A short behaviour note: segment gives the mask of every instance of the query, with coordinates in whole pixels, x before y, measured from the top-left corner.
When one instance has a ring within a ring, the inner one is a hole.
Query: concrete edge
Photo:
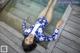
[[[64,24],[63,24],[61,29],[60,30],[59,34],[60,34],[58,37],[58,39],[56,40],[55,39],[55,43],[54,41],[52,42],[49,43],[48,46],[47,52],[48,51],[47,53],[51,53],[53,49],[53,48],[56,44],[56,42],[58,40],[60,36],[62,32],[63,28],[64,28],[67,21],[72,9],[70,5],[68,5],[68,6],[64,13],[62,17],[62,20],[64,20]],[[54,45],[54,44],[55,44],[55,45]]]

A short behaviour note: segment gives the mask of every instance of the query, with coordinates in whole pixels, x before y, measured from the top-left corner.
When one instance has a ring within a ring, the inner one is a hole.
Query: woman
[[[36,42],[45,41],[52,41],[56,39],[58,35],[59,30],[63,23],[63,21],[61,20],[57,23],[56,28],[53,34],[48,36],[43,34],[43,29],[45,29],[45,28],[50,22],[52,17],[52,13],[55,5],[57,1],[58,0],[49,0],[47,7],[43,10],[39,16],[39,17],[36,21],[34,25],[32,25],[28,30],[26,27],[26,20],[23,21],[22,27],[23,31],[24,39],[22,43],[22,44],[24,51],[28,52],[34,50],[35,49],[37,45]]]

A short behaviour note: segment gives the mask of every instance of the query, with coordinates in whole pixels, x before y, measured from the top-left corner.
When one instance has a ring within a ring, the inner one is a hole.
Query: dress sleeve
[[[26,19],[23,19],[22,24],[22,32],[24,36],[28,35],[28,33],[29,29],[27,29],[26,24]]]
[[[43,35],[38,36],[39,41],[52,41],[56,39],[57,39],[58,33],[59,33],[59,29],[55,29],[54,33],[51,35],[47,35],[41,34]]]
[[[44,28],[48,25],[48,21],[47,21],[46,17],[42,16],[40,17],[36,20],[36,23],[40,23],[42,26],[42,28]]]
[[[26,25],[26,21],[27,20],[23,19],[22,24],[22,30],[24,33],[25,29],[27,29]]]

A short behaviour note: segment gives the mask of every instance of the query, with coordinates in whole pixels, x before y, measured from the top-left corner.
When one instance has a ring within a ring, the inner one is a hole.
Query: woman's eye
[[[32,38],[34,37],[29,37]]]
[[[27,38],[26,41],[28,40]]]

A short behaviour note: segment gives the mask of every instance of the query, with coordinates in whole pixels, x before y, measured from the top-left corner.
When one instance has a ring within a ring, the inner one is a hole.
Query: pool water
[[[40,13],[46,6],[48,2],[48,0],[13,0],[15,1],[12,0],[11,3],[6,10],[7,11],[11,13],[21,19],[25,18],[26,20],[27,18],[27,23],[31,25],[34,24],[35,20],[39,17],[38,16]],[[60,2],[57,1],[53,14],[53,17],[51,23],[45,28],[44,33],[47,35],[51,34],[51,32],[52,34],[54,30],[57,22],[61,19],[63,14],[64,14],[65,10],[67,7],[69,3],[66,3],[68,4],[58,1]],[[43,42],[39,43],[39,44],[46,48],[46,46],[47,46],[49,42]],[[29,27],[29,26],[28,25],[28,27]]]

